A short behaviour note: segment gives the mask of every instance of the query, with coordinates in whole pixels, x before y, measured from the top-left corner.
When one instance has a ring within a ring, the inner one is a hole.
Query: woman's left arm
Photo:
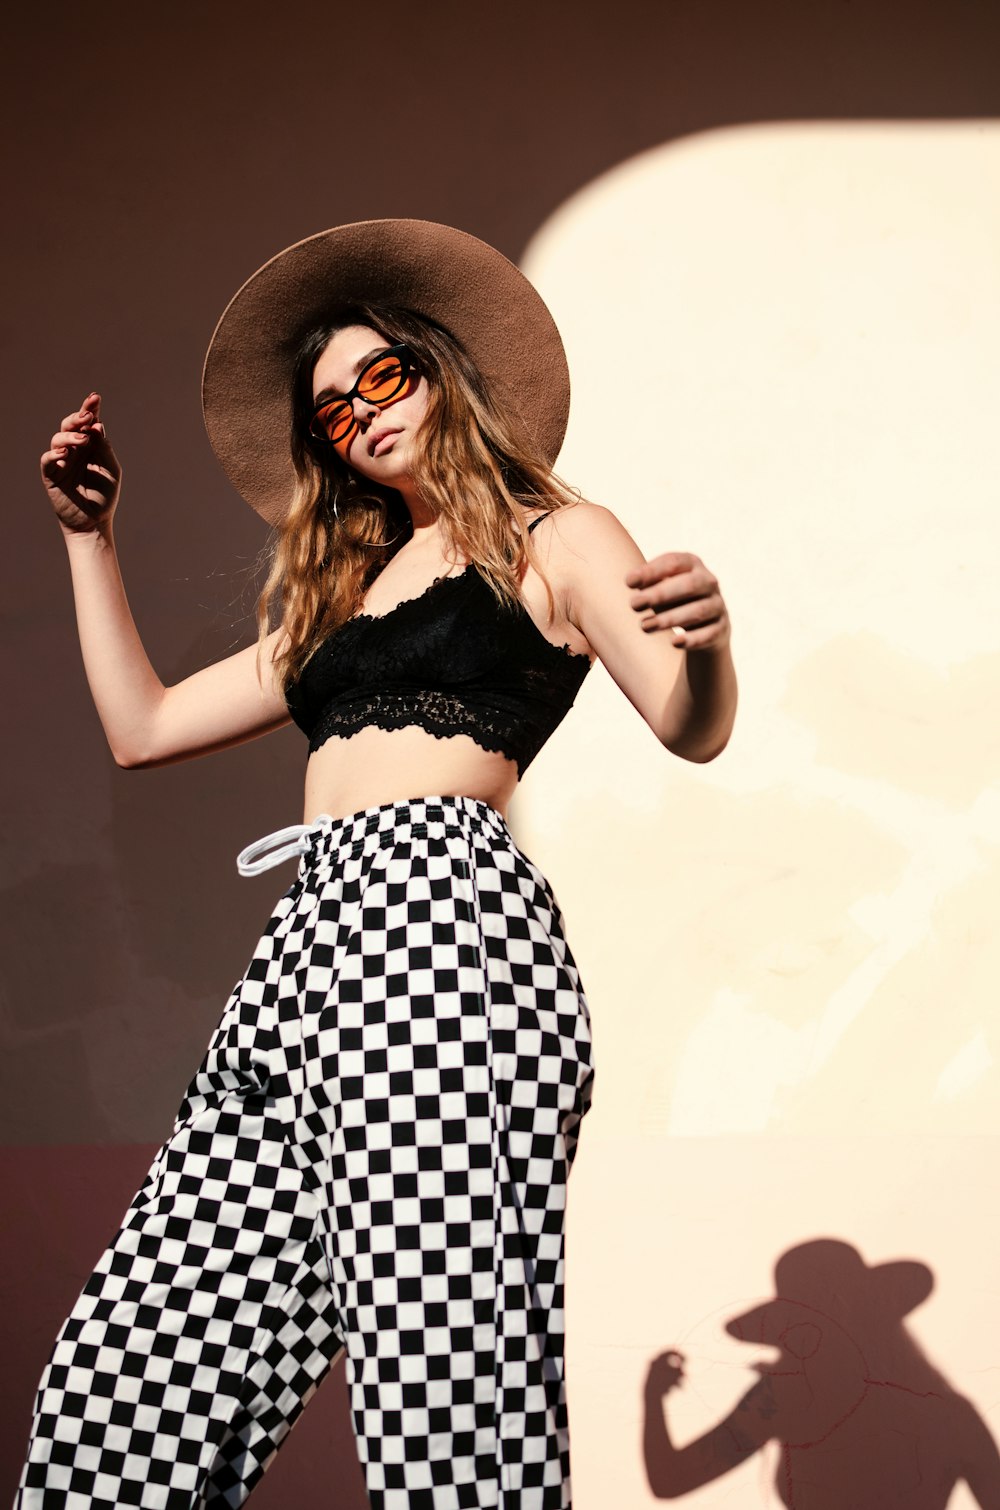
[[[548,562],[562,582],[569,619],[579,628],[616,682],[665,747],[684,759],[705,764],[724,750],[733,728],[737,702],[737,682],[730,649],[730,619],[715,576],[696,554],[671,551],[646,561],[634,540],[610,510],[582,501],[552,515],[554,527],[548,534]]]

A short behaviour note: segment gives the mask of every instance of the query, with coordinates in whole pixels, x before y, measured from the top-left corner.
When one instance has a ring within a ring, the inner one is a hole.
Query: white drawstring
[[[291,858],[302,856],[308,849],[312,835],[321,830],[332,821],[328,816],[323,815],[311,824],[292,825],[269,834],[249,844],[237,856],[237,868],[241,876],[251,876],[259,874]]]

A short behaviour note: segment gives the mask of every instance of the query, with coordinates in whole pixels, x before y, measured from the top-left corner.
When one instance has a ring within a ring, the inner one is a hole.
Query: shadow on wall
[[[682,1448],[673,1445],[664,1398],[684,1381],[684,1356],[673,1349],[652,1360],[646,1380],[644,1446],[648,1484],[657,1498],[678,1498],[724,1475],[772,1441],[781,1448],[775,1489],[788,1510],[883,1510],[888,1505],[906,1505],[909,1510],[945,1510],[955,1486],[965,1480],[983,1510],[1000,1505],[1000,1453],[977,1410],[928,1362],[903,1324],[903,1317],[929,1297],[934,1284],[930,1268],[915,1260],[902,1260],[868,1267],[852,1245],[823,1237],[788,1250],[776,1263],[774,1298],[726,1323],[726,1332],[742,1341],[778,1349],[777,1359],[755,1366],[760,1378],[725,1419]]]

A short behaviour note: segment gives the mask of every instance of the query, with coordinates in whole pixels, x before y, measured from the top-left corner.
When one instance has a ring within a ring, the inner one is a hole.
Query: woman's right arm
[[[127,768],[163,765],[228,748],[288,723],[289,715],[272,662],[283,635],[280,628],[267,637],[261,659],[262,684],[257,675],[257,645],[253,645],[166,688],[148,660],[131,615],[114,548],[113,519],[120,491],[121,469],[100,420],[100,396],[92,393],[78,411],[65,417],[41,460],[42,479],[67,545],[84,666],[94,701],[116,763]]]

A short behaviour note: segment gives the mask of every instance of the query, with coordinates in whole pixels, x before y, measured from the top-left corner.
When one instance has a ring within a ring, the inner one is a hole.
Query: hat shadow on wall
[[[649,1486],[656,1497],[673,1500],[723,1476],[772,1443],[779,1448],[774,1487],[782,1503],[791,1508],[807,1501],[812,1510],[882,1510],[888,1504],[905,1504],[909,1510],[945,1510],[957,1485],[964,1480],[984,1510],[1000,1497],[1000,1459],[995,1442],[977,1411],[926,1358],[904,1324],[904,1316],[928,1297],[934,1285],[931,1270],[917,1260],[902,1260],[868,1267],[855,1247],[833,1238],[818,1238],[787,1250],[776,1263],[775,1296],[726,1322],[725,1331],[741,1341],[778,1350],[774,1359],[754,1365],[759,1378],[728,1416],[682,1447],[674,1444],[670,1429],[669,1392],[684,1385],[686,1358],[676,1349],[657,1356],[648,1367],[645,1395],[644,1455]]]

